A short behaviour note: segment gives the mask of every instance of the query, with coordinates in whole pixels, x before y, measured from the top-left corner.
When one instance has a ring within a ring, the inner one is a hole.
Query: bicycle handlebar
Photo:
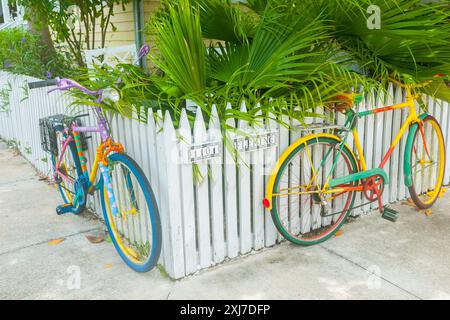
[[[34,89],[46,87],[53,86],[57,85],[57,79],[50,79],[48,80],[40,81],[29,83],[28,82],[29,89]]]
[[[57,90],[64,91],[74,88],[78,89],[89,95],[97,95],[101,100],[101,96],[104,90],[102,89],[95,91],[90,90],[73,80],[64,78],[62,79],[56,78],[42,81],[33,82],[28,84],[29,89],[34,89],[53,86],[57,86],[58,87],[50,90],[49,89],[49,93]],[[139,60],[148,55],[150,51],[150,47],[146,44],[139,50],[138,57],[137,61],[132,64],[137,64]],[[119,84],[122,80],[120,76],[116,84]]]
[[[33,82],[28,84],[30,89],[34,89],[52,86],[57,86],[56,88],[49,90],[49,93],[57,90],[61,91],[65,91],[73,88],[77,88],[87,94],[92,95],[99,95],[104,91],[102,90],[94,91],[90,90],[73,80],[65,78],[62,79],[56,78],[55,79]]]

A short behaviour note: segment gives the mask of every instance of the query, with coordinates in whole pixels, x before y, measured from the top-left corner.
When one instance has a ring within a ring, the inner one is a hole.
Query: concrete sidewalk
[[[361,218],[345,226],[343,234],[317,246],[306,248],[298,247],[285,243],[258,253],[234,260],[180,281],[173,281],[165,277],[157,270],[144,274],[137,274],[124,265],[110,243],[91,244],[85,237],[105,228],[102,224],[88,215],[80,216],[69,215],[57,216],[54,211],[60,200],[55,188],[40,180],[31,166],[21,156],[15,156],[0,142],[0,299],[450,299],[450,193],[445,195],[433,209],[433,214],[427,217],[408,205],[400,204],[394,207],[402,212],[397,224],[384,220],[376,213]],[[48,244],[50,239],[66,238],[57,245]],[[80,277],[79,290],[77,279],[78,273]]]

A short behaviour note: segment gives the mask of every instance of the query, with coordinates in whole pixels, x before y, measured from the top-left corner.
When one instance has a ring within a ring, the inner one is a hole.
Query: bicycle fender
[[[270,176],[266,189],[266,197],[263,201],[263,204],[266,209],[271,210],[272,208],[273,188],[275,184],[277,174],[281,166],[291,153],[294,150],[298,147],[303,144],[307,141],[311,139],[324,137],[333,139],[341,143],[341,139],[334,135],[325,133],[318,133],[314,134],[308,135],[298,140],[289,146],[278,159]]]
[[[419,127],[418,123],[413,123],[410,127],[405,147],[404,160],[404,180],[405,186],[409,188],[410,187],[412,186],[412,174],[410,169],[411,169],[411,155],[415,136],[417,131]],[[427,117],[428,116],[430,116],[426,113],[424,113],[419,116],[419,118],[421,121]]]

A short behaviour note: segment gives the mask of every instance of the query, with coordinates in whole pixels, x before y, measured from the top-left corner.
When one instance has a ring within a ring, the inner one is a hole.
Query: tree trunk
[[[42,45],[46,48],[42,56],[43,63],[48,63],[50,58],[56,53],[53,41],[47,21],[45,17],[41,17],[37,15],[30,12],[27,12],[29,28],[31,32],[36,34],[40,36],[40,40]],[[27,11],[32,9],[26,8]]]

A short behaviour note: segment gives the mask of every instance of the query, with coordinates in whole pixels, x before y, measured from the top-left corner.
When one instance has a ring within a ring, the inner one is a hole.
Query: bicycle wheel
[[[328,177],[332,179],[343,177],[358,172],[358,166],[354,155],[346,145],[339,157],[340,140],[336,137],[312,137],[284,156],[286,160],[281,164],[277,173],[273,189],[272,208],[271,214],[277,228],[284,238],[296,244],[306,246],[313,245],[324,241],[336,233],[346,220],[353,206],[355,197],[355,191],[341,191],[334,193],[323,193],[323,187]],[[335,190],[339,188],[356,186],[356,182],[350,184],[338,186]],[[336,160],[336,164],[333,170],[333,164]]]
[[[82,169],[76,146],[74,141],[70,141],[62,157],[61,162],[57,168],[58,162],[61,152],[62,140],[67,139],[67,135],[62,133],[58,134],[58,135],[58,153],[56,156],[52,154],[51,160],[54,168],[58,170],[58,173],[54,172],[54,178],[64,203],[65,204],[73,204],[75,195],[77,194],[76,181],[82,174]],[[80,213],[84,208],[76,204],[73,213]],[[78,201],[78,203],[82,203],[85,201]]]
[[[114,246],[125,263],[134,270],[138,272],[146,272],[152,269],[157,263],[160,255],[161,247],[161,223],[157,203],[154,194],[146,177],[142,170],[133,159],[124,154],[115,153],[108,157],[108,169],[111,181],[111,185],[116,201],[120,216],[113,216],[109,201],[107,188],[103,184],[103,190],[101,199],[105,221]]]
[[[412,178],[412,184],[409,188],[409,192],[412,199],[418,208],[423,209],[429,209],[435,202],[440,194],[442,186],[445,168],[445,147],[443,135],[439,124],[435,118],[431,116],[427,116],[422,121],[422,128],[418,127],[415,133],[411,151],[410,171]]]

